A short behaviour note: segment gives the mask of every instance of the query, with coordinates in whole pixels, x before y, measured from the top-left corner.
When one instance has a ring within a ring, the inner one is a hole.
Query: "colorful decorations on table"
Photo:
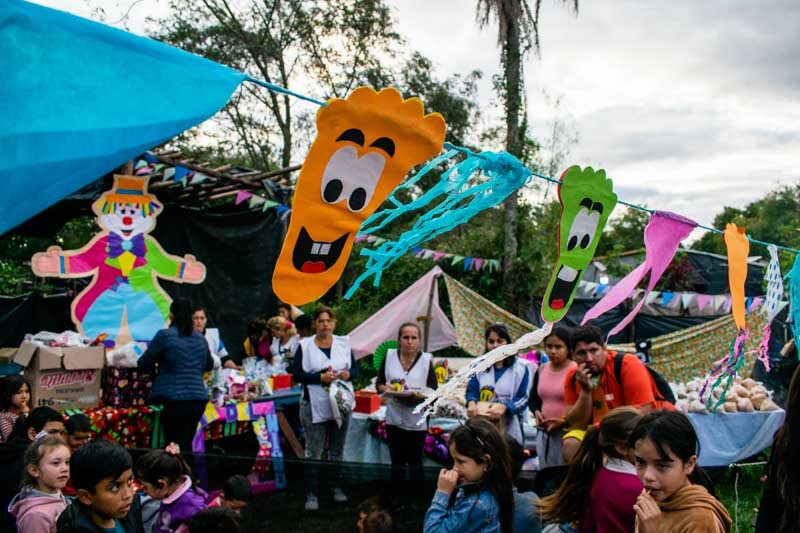
[[[273,288],[281,301],[299,305],[318,299],[336,283],[344,270],[357,232],[365,219],[377,209],[414,166],[431,158],[441,151],[445,133],[445,121],[439,113],[425,114],[422,102],[415,98],[404,100],[398,89],[386,88],[379,92],[367,87],[359,87],[345,99],[333,99],[317,112],[317,135],[309,151],[298,178],[293,199],[293,213],[273,276]]]
[[[117,442],[128,448],[152,448],[162,447],[163,435],[161,425],[161,406],[123,407],[119,408],[107,406],[89,410],[82,411],[91,421],[92,439],[103,438]],[[69,416],[81,411],[75,410],[65,412]]]
[[[562,208],[558,234],[559,257],[543,298],[541,315],[546,322],[555,323],[561,320],[566,314],[572,302],[581,277],[593,258],[605,225],[617,202],[617,197],[613,190],[613,184],[602,169],[596,171],[590,167],[583,169],[573,165],[562,174],[558,189],[560,202]]]
[[[771,323],[777,315],[782,309],[783,291],[783,282],[778,254],[778,248],[774,245],[770,244],[767,248],[770,255],[770,260],[765,274],[765,278],[767,289],[765,300],[761,308],[763,314],[767,319],[762,331],[762,337],[757,350],[759,360],[762,362],[767,372],[770,372],[770,367],[768,349],[771,336]]]
[[[780,409],[772,399],[773,391],[768,390],[763,383],[749,378],[743,379],[738,376],[734,378],[731,389],[726,391],[721,388],[714,389],[710,395],[714,402],[722,402],[722,413],[765,411],[771,411]],[[701,392],[705,381],[701,378],[696,378],[684,383],[671,383],[670,385],[676,397],[676,407],[679,411],[705,414],[709,412]]]
[[[790,318],[791,318],[793,337],[796,343],[800,341],[800,255],[797,255],[790,271],[787,276],[789,283]]]
[[[428,458],[444,466],[448,466],[452,463],[448,445],[450,434],[443,431],[441,427],[435,426],[430,426],[426,435],[423,450]]]
[[[719,398],[714,402],[713,392],[719,385],[723,386],[723,394],[728,392],[738,371],[743,367],[745,359],[744,355],[745,343],[749,337],[746,322],[745,285],[747,274],[747,259],[749,252],[749,242],[743,228],[739,228],[734,224],[727,224],[724,234],[724,239],[727,247],[729,284],[731,293],[732,305],[732,315],[738,331],[738,336],[732,341],[729,354],[719,361],[709,374],[700,391],[700,396],[706,398],[705,392],[710,381],[714,379],[711,389],[712,394],[707,396],[706,404],[712,411],[716,411],[724,402],[724,398]]]
[[[373,276],[373,286],[379,286],[382,272],[403,255],[418,248],[424,243],[468,221],[480,212],[498,205],[530,179],[531,172],[523,166],[519,160],[506,153],[482,152],[478,154],[462,148],[453,148],[446,153],[430,161],[412,178],[400,185],[389,197],[390,206],[376,213],[366,220],[361,227],[361,233],[367,235],[380,231],[390,223],[400,217],[416,211],[419,215],[411,228],[403,232],[396,240],[383,242],[375,249],[363,248],[360,253],[368,258],[364,272],[359,275],[344,297],[350,299],[365,280]],[[445,170],[437,182],[421,194],[404,205],[396,196],[400,191],[413,187],[423,177],[441,165],[453,159],[460,154],[466,154],[466,158]]]
[[[656,211],[652,215],[644,231],[645,261],[622,279],[598,302],[583,317],[582,324],[599,317],[634,295],[639,284],[647,277],[648,284],[640,300],[626,316],[609,331],[609,338],[625,328],[645,304],[648,295],[654,288],[670,264],[682,240],[686,238],[697,225],[694,221],[672,213]]]
[[[373,354],[372,361],[373,366],[376,371],[380,371],[380,369],[387,354],[389,349],[399,349],[399,344],[397,340],[389,340],[380,344],[375,350]]]
[[[71,307],[73,320],[80,333],[92,338],[105,333],[109,336],[107,343],[111,348],[117,343],[151,340],[156,332],[167,325],[171,299],[158,282],[159,278],[181,283],[202,283],[205,278],[205,266],[190,255],[179,257],[167,254],[155,238],[149,235],[156,225],[156,217],[162,208],[154,196],[147,191],[148,179],[133,176],[115,175],[112,189],[103,193],[92,206],[101,230],[87,245],[77,250],[62,251],[60,247],[55,246],[33,255],[31,262],[34,274],[44,277],[77,278],[92,276],[91,282],[74,300]]]
[[[104,371],[102,390],[102,401],[104,405],[116,408],[126,408],[143,407],[148,404],[153,383],[153,375],[134,368],[122,368],[106,367]]]

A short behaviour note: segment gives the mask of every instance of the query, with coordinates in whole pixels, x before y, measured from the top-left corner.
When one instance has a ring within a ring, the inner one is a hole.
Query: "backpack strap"
[[[614,366],[614,374],[617,381],[622,388],[622,370],[623,360],[625,356],[625,352],[620,355],[618,352],[615,356],[613,364]]]

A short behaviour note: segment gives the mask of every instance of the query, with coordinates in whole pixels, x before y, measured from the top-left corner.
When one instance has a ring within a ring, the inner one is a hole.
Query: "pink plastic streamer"
[[[671,262],[681,241],[688,236],[697,225],[694,221],[677,214],[666,212],[656,211],[651,216],[648,224],[644,231],[644,240],[646,251],[645,261],[614,286],[606,295],[585,314],[582,324],[600,316],[618,305],[633,294],[639,284],[649,271],[650,275],[647,288],[634,309],[609,332],[609,337],[621,331],[632,320],[645,304],[648,295],[653,289]]]

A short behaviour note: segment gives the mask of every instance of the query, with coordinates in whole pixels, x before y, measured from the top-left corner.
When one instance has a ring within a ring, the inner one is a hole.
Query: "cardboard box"
[[[24,374],[30,381],[32,386],[30,407],[49,406],[59,410],[74,409],[87,409],[97,407],[100,402],[101,374],[105,361],[105,350],[104,346],[86,347],[47,347],[28,342],[22,342],[13,361],[25,367]]]

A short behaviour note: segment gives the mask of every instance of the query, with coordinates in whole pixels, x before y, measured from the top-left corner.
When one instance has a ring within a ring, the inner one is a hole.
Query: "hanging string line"
[[[246,80],[276,92],[292,96],[324,107],[326,103],[308,96],[300,94],[280,86],[251,77],[247,75]],[[788,252],[800,255],[800,250],[755,239],[747,235],[747,240],[752,243],[767,246],[773,245],[777,248]],[[455,150],[464,154],[476,157],[482,157],[481,154],[472,151],[465,147],[458,146],[448,142],[444,142],[444,147],[450,150]],[[628,202],[618,199],[616,203],[621,204],[633,209],[653,214],[656,210]],[[545,181],[556,184],[561,184],[560,180],[544,175],[538,173],[528,169],[531,175]],[[697,224],[697,228],[720,235],[725,235],[722,230],[701,224]]]

